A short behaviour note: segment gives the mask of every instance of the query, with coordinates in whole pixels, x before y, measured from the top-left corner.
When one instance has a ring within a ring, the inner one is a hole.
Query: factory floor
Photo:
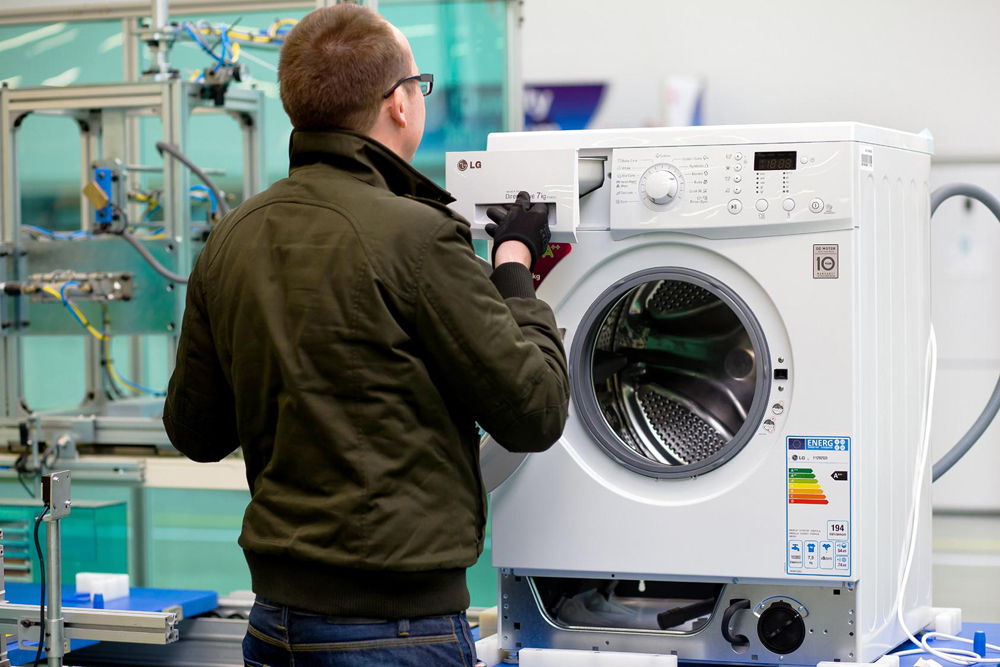
[[[967,515],[935,514],[933,528],[933,599],[936,606],[962,608],[964,620],[1000,623],[1000,515]]]

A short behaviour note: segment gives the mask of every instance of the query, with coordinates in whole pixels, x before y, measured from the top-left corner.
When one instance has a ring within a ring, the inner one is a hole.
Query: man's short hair
[[[410,74],[410,60],[387,21],[371,10],[354,4],[343,4],[312,11],[290,31],[281,50],[278,73],[282,103],[295,128],[305,130],[345,128],[363,132],[370,130],[376,121],[386,92],[400,79]]]

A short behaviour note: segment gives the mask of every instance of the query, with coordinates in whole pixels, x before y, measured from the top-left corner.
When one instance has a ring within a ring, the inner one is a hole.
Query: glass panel
[[[435,74],[434,92],[426,98],[427,116],[424,139],[412,165],[442,185],[444,181],[444,152],[451,150],[476,150],[485,148],[487,134],[504,129],[506,59],[506,3],[489,1],[452,3],[412,2],[379,6],[382,14],[409,38],[420,71]],[[291,125],[281,105],[277,80],[278,51],[260,48],[242,48],[241,59],[251,70],[252,83],[242,84],[262,90],[265,96],[265,171],[268,184],[287,176],[287,151]],[[242,148],[233,121],[225,117],[201,117],[191,123],[190,154],[197,163],[225,169],[227,175],[218,179],[220,187],[236,193],[241,191]],[[224,22],[231,26],[238,18],[240,27],[267,27],[276,17],[271,12],[244,12],[237,14],[179,15],[171,18],[177,21],[204,19],[213,24]],[[179,42],[171,54],[171,63],[185,79],[207,64],[209,57],[192,42]],[[144,133],[143,160],[157,160],[152,130]],[[305,10],[283,12],[280,18],[301,19]],[[142,70],[149,66],[149,50],[142,46]]]
[[[20,25],[0,25],[0,78],[0,82],[5,82],[12,87],[21,87],[45,85],[62,86],[74,84],[110,82],[121,81],[123,76],[122,41],[121,21],[84,22]]]
[[[414,161],[415,167],[443,185],[444,181],[444,152],[454,150],[485,150],[487,134],[504,130],[506,59],[506,2],[430,2],[380,3],[380,12],[406,35],[411,44],[420,71],[435,74],[434,92],[426,98],[427,116],[424,139]]]
[[[638,455],[654,463],[672,467],[692,466],[720,452],[731,442],[744,423],[754,397],[757,368],[751,337],[734,311],[718,296],[699,286],[680,280],[657,280],[639,284],[619,299],[600,323],[593,352],[592,381],[602,417],[621,442]]]

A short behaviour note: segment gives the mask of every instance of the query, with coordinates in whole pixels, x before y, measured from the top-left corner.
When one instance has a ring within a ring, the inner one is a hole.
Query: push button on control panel
[[[784,210],[790,212],[795,208],[795,203],[794,199],[788,198],[784,200],[782,205]]]
[[[823,211],[824,207],[824,201],[820,198],[814,198],[810,203],[810,211],[814,213],[818,213]]]
[[[767,210],[768,206],[768,201],[765,199],[758,199],[756,203],[756,208],[759,212],[763,212]]]
[[[742,203],[739,199],[734,199],[729,201],[728,206],[728,211],[732,214],[737,214],[741,212],[742,208]]]

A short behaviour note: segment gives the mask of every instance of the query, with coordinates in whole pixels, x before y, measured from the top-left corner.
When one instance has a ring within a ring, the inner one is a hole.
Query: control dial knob
[[[640,196],[647,206],[656,210],[661,210],[681,198],[684,191],[684,183],[683,178],[677,168],[669,164],[660,163],[652,166],[642,175],[639,185]]]
[[[678,185],[676,177],[669,171],[658,171],[649,175],[644,182],[644,192],[649,199],[654,203],[659,204],[666,204],[673,200],[677,193]]]

